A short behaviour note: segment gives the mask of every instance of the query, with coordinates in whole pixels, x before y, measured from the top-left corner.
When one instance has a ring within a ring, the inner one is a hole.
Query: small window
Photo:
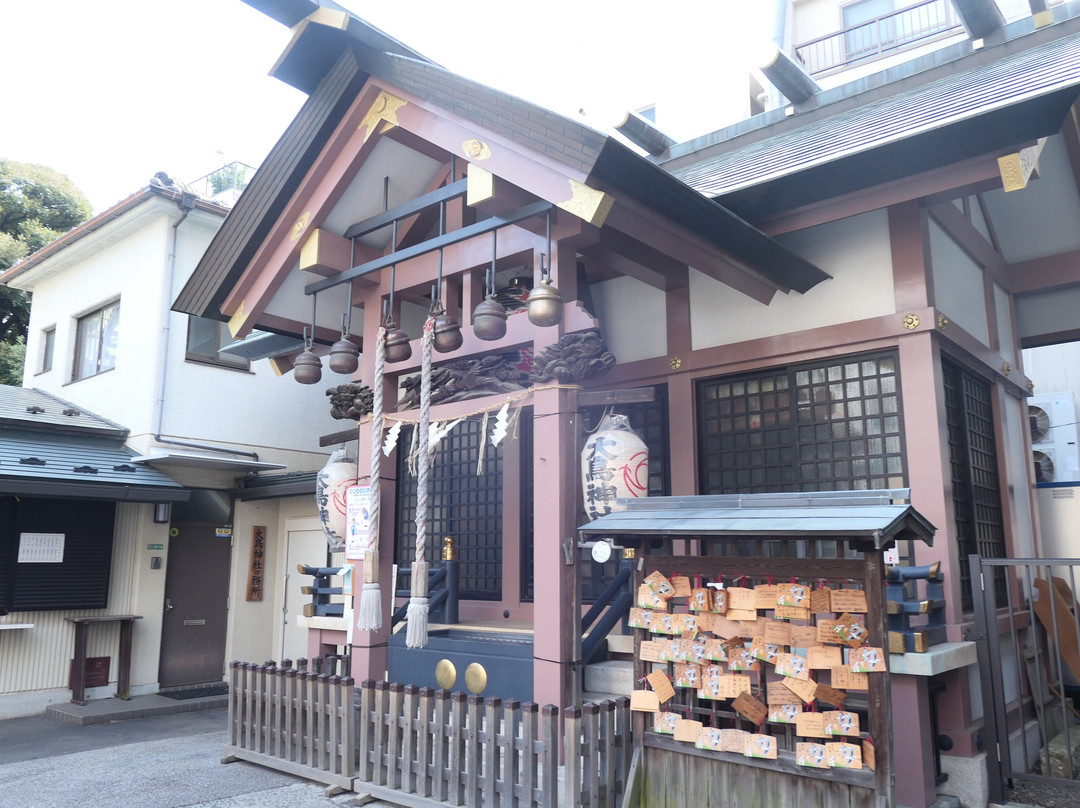
[[[200,317],[191,316],[188,323],[187,348],[186,358],[189,360],[245,370],[249,370],[250,364],[246,358],[234,354],[223,352],[223,349],[237,342],[231,335],[226,323]]]
[[[43,331],[42,336],[42,346],[40,372],[47,372],[52,370],[56,331],[54,326]]]
[[[72,377],[73,382],[114,368],[116,363],[116,345],[117,341],[119,302],[115,301],[77,320],[75,354]]]

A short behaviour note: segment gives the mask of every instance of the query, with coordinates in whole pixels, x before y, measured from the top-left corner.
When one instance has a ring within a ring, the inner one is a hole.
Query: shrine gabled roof
[[[1072,20],[942,65],[897,87],[885,86],[865,94],[876,98],[860,105],[834,104],[845,109],[829,115],[827,106],[725,141],[721,132],[712,145],[697,150],[687,147],[665,164],[675,177],[754,222],[783,211],[973,157],[1016,147],[1059,131],[1066,112],[1080,93],[1080,20]]]
[[[931,545],[935,528],[910,505],[895,501],[897,494],[906,498],[907,490],[897,491],[810,492],[797,493],[664,497],[619,500],[626,508],[606,515],[578,528],[582,533],[609,535],[667,535],[680,537],[729,536],[773,536],[789,538],[827,538],[870,539],[879,550],[900,539],[917,539]]]
[[[220,318],[220,307],[317,158],[320,149],[368,79],[375,78],[495,134],[566,167],[568,174],[598,179],[607,189],[626,194],[757,271],[777,288],[803,292],[830,276],[689,186],[673,179],[661,168],[599,132],[556,113],[448,71],[405,48],[385,46],[366,23],[340,14],[331,26],[304,20],[294,28],[294,38],[273,74],[310,90],[310,98],[279,140],[221,228],[174,306],[177,311]],[[281,2],[291,9],[311,2]],[[250,2],[255,8],[282,4]]]

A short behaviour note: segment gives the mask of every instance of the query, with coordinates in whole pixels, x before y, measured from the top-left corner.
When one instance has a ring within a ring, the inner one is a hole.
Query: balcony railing
[[[949,0],[930,0],[796,46],[796,57],[811,75],[817,75],[838,68],[891,54],[917,45],[929,39],[961,31],[962,25]]]

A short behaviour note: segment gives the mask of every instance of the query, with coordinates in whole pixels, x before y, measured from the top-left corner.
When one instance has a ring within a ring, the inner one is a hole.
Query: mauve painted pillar
[[[932,744],[937,740],[931,737],[930,702],[926,676],[893,675],[890,682],[893,730],[893,769],[895,776],[896,805],[900,808],[928,808],[936,799],[936,787]]]
[[[560,708],[568,705],[572,687],[573,634],[575,622],[572,618],[574,595],[572,568],[566,564],[563,543],[568,538],[576,549],[576,520],[579,484],[578,453],[577,449],[579,426],[577,391],[570,389],[539,390],[533,396],[534,420],[534,484],[532,493],[534,520],[534,674],[533,700],[541,705],[552,704]]]
[[[394,454],[389,458],[380,453],[379,539],[379,582],[382,601],[383,627],[377,631],[362,631],[353,627],[351,676],[358,681],[368,678],[378,681],[385,679],[388,668],[388,639],[391,617],[394,607],[392,571],[394,556],[395,485]],[[358,379],[354,377],[351,381],[364,383],[371,387],[374,383],[374,368],[373,353],[378,328],[381,324],[381,316],[367,316],[364,323],[363,336],[363,351]],[[372,425],[370,419],[358,425],[358,473],[361,483],[365,483],[371,472]],[[364,577],[364,562],[356,562],[353,577],[353,620],[358,612]],[[394,411],[398,393],[395,380],[383,380],[384,412]],[[374,290],[365,301],[365,312],[381,312],[381,298],[383,289]],[[394,368],[387,363],[385,373],[389,374]],[[381,443],[383,436],[373,438]],[[384,426],[392,426],[387,421]]]

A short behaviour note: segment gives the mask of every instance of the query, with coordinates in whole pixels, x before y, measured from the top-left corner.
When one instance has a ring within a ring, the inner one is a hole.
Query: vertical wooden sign
[[[253,526],[246,597],[246,601],[263,601],[263,592],[266,530],[265,526]]]

